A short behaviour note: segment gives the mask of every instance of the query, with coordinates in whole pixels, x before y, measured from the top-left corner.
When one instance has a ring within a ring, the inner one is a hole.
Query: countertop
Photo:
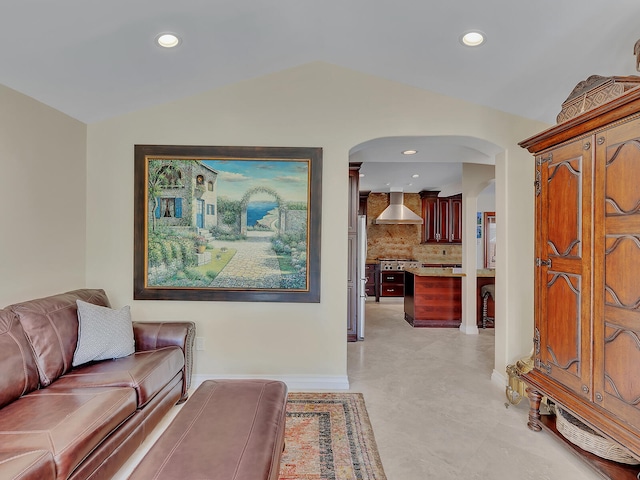
[[[465,277],[466,273],[458,272],[458,268],[454,274],[454,269],[450,268],[429,268],[421,267],[419,268],[406,268],[405,271],[417,276],[427,277],[431,276],[450,277]],[[476,277],[495,277],[495,271],[491,269],[483,269],[477,270]]]
[[[476,275],[478,277],[495,277],[495,269],[478,269]]]

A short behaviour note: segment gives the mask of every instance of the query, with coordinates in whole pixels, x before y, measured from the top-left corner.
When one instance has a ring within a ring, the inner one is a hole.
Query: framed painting
[[[281,147],[136,145],[134,152],[135,171],[134,176],[134,299],[171,300],[290,302],[318,303],[320,299],[320,257],[322,148]]]

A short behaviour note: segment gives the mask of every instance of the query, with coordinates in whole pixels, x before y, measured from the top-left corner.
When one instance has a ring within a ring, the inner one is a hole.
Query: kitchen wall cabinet
[[[438,191],[424,191],[420,193],[422,201],[422,215],[424,222],[422,226],[422,243],[462,243],[462,196],[458,195],[447,197],[438,197]]]
[[[367,209],[368,211],[368,198],[371,192],[367,191],[360,191],[359,194],[359,203],[357,215],[363,215],[367,216],[368,214]]]
[[[640,457],[640,372],[637,367],[640,363],[640,192],[637,186],[640,175],[640,89],[635,89],[620,97],[530,138],[519,144],[534,154],[536,164],[535,199],[535,261],[534,370],[521,376],[527,384],[531,406],[528,425],[533,430],[554,430],[553,417],[541,417],[539,411],[541,397],[546,396],[607,438],[614,439]],[[603,471],[614,466],[603,460]],[[626,478],[607,473],[606,478]]]
[[[462,195],[457,195],[449,198],[449,211],[450,215],[449,222],[450,227],[449,233],[450,243],[462,243]]]

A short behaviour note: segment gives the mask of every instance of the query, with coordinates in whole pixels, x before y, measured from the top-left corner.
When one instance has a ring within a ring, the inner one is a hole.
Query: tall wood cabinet
[[[541,397],[545,395],[605,436],[618,442],[640,457],[640,89],[635,89],[618,98],[519,143],[535,155],[535,193],[536,197],[534,369],[522,377],[528,385],[530,404],[529,427],[534,430],[555,428],[538,413]]]

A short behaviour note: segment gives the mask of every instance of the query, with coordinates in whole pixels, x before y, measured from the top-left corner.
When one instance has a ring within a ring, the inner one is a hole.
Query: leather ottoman
[[[181,409],[167,429],[160,437],[133,472],[129,479],[147,480],[152,479],[164,480],[177,479],[246,480],[278,480],[280,460],[284,445],[284,439],[287,387],[283,382],[267,380],[210,380],[202,383]]]

